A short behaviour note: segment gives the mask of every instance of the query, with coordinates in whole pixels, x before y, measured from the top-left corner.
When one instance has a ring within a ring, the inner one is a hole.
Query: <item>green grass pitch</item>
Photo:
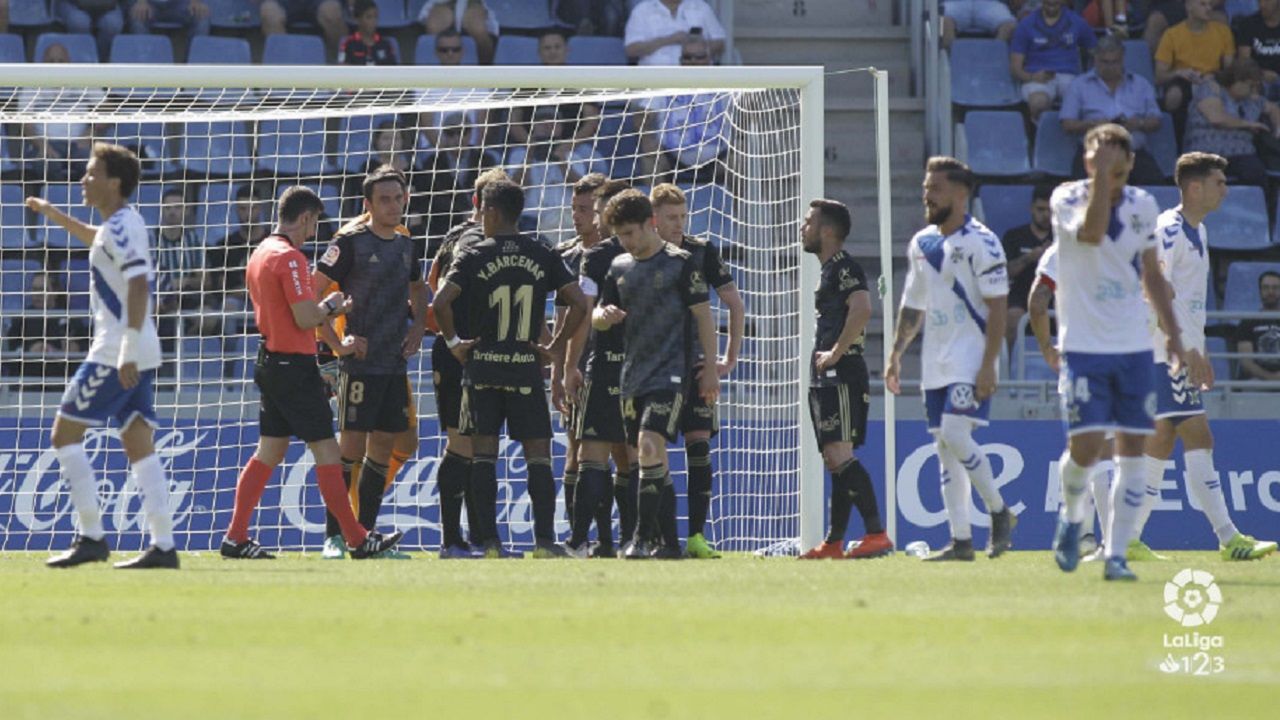
[[[1104,584],[1097,564],[1065,576],[1045,553],[1024,552],[964,565],[933,566],[902,555],[878,561],[806,563],[738,557],[703,562],[543,561],[441,561],[417,554],[411,562],[324,562],[315,554],[265,562],[225,562],[210,553],[184,555],[181,572],[122,572],[101,564],[58,572],[43,567],[43,553],[0,553],[0,718],[41,720],[91,718],[309,718],[604,718],[1003,718],[1046,717],[1273,718],[1280,687],[1280,559],[1229,565],[1210,553],[1175,553],[1172,562],[1136,564],[1137,585]],[[1163,613],[1163,584],[1184,566],[1213,572],[1224,596],[1220,614],[1201,634],[1223,635],[1224,672],[1206,677],[1163,673],[1165,637],[1187,632]]]

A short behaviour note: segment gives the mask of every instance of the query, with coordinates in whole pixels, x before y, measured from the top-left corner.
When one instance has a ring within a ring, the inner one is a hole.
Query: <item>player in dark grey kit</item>
[[[396,436],[408,427],[408,401],[407,358],[419,351],[426,326],[429,293],[422,277],[422,260],[413,240],[399,231],[408,197],[405,174],[390,166],[380,166],[365,178],[362,189],[369,222],[356,224],[333,238],[313,273],[313,285],[324,290],[334,283],[353,299],[353,311],[347,316],[346,337],[334,347],[342,357],[342,373],[339,380],[339,416],[340,444],[344,468],[350,468],[363,452],[364,461],[358,482],[360,523],[367,529],[374,529],[387,483],[387,470]],[[405,323],[405,304],[412,305],[412,322]]]
[[[474,454],[470,477],[480,526],[477,533],[488,556],[500,556],[495,506],[497,497],[496,464],[498,437],[505,421],[509,437],[522,443],[528,471],[528,487],[534,515],[535,557],[564,556],[554,534],[555,485],[552,475],[550,452],[551,425],[541,368],[552,361],[562,362],[566,342],[586,316],[586,302],[574,277],[554,250],[518,233],[517,223],[524,206],[524,191],[512,182],[494,181],[485,187],[481,203],[485,240],[461,247],[433,304],[439,326],[453,355],[465,365],[460,431],[471,436]],[[545,299],[553,290],[570,309],[559,333],[545,346],[536,344],[546,326]],[[473,337],[464,339],[457,336],[452,302],[463,296]]]
[[[809,400],[812,419],[826,466],[831,473],[830,529],[825,542],[802,555],[800,559],[871,558],[890,554],[894,546],[884,531],[871,478],[852,452],[864,443],[869,402],[869,378],[864,356],[865,328],[871,316],[870,295],[862,268],[842,248],[851,227],[851,216],[846,206],[833,200],[813,200],[801,230],[803,251],[817,255],[821,265],[820,283],[815,292],[817,327],[811,365]],[[865,523],[866,535],[846,554],[842,547],[850,512],[856,505]]]
[[[605,208],[604,218],[628,252],[615,258],[601,288],[599,305],[592,314],[593,327],[600,332],[624,322],[624,360],[621,376],[624,420],[630,445],[637,449],[640,465],[639,520],[635,539],[624,555],[629,559],[655,557],[672,560],[682,556],[674,520],[674,503],[669,509],[669,517],[658,519],[662,489],[671,483],[665,443],[676,440],[685,396],[684,381],[691,369],[693,332],[705,357],[716,357],[716,340],[706,283],[690,254],[665,243],[655,230],[652,204],[644,194],[630,189],[614,197]],[[719,378],[712,367],[698,375],[698,393],[705,402],[713,405],[719,393]],[[663,544],[655,550],[649,540],[660,526]]]

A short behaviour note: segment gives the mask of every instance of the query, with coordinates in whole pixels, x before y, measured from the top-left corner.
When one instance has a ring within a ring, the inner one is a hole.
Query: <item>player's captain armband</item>
[[[589,277],[585,275],[581,275],[578,282],[580,288],[584,294],[590,297],[597,297],[599,293],[597,284]]]
[[[332,266],[337,262],[340,256],[340,246],[336,243],[332,243],[325,252],[321,258],[320,263],[326,265]]]

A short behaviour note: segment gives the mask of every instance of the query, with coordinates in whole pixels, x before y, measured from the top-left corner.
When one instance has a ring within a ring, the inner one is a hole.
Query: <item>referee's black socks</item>
[[[371,531],[375,529],[385,490],[388,465],[376,461],[366,456],[360,473],[358,489],[359,497],[359,522],[367,530]]]
[[[587,461],[580,464],[578,481],[574,500],[575,514],[572,521],[572,534],[569,542],[576,549],[588,540],[590,526],[596,515],[596,511],[607,493],[610,480],[607,465],[597,462]],[[601,532],[602,539],[606,531],[611,533],[611,529],[606,527]]]
[[[343,457],[341,460],[342,476],[349,495],[352,485],[352,469],[356,461]],[[342,534],[340,526],[337,520],[331,513],[326,510],[326,527],[325,534],[326,538],[336,536],[341,536]]]
[[[555,543],[554,518],[556,491],[550,457],[526,458],[528,473],[528,490],[533,512],[534,536],[536,541],[551,543]]]
[[[471,460],[467,458],[447,450],[437,470],[437,478],[440,500],[443,542],[445,547],[465,545],[461,530],[461,514],[469,478]]]
[[[699,440],[687,444],[686,451],[688,470],[687,478],[688,510],[688,535],[703,533],[708,514],[712,490],[712,472],[709,441]]]

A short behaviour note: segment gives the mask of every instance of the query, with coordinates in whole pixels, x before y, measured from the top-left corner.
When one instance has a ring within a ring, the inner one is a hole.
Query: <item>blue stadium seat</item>
[[[162,182],[140,183],[132,199],[132,204],[143,218],[149,230],[158,230],[160,226],[160,208],[162,201],[162,195],[166,186]]]
[[[251,0],[203,0],[210,10],[210,18],[212,27],[221,29],[246,30],[260,26],[261,22],[258,6]]]
[[[260,171],[281,176],[315,176],[333,171],[325,149],[325,121],[321,119],[302,120],[268,120],[259,124],[259,142],[257,167]]]
[[[36,29],[52,25],[54,21],[47,0],[20,0],[9,3],[9,22],[11,27],[23,29]]]
[[[7,34],[0,34],[0,63],[26,63],[25,50],[22,37],[18,35],[5,33]]]
[[[1161,123],[1155,132],[1149,133],[1147,137],[1147,149],[1153,157],[1155,161],[1165,178],[1172,178],[1178,156],[1176,138],[1172,118],[1168,113],[1162,113]]]
[[[538,39],[532,37],[505,35],[500,38],[496,47],[494,65],[536,65],[540,63],[538,52]]]
[[[22,310],[26,304],[26,296],[29,289],[32,275],[41,269],[40,264],[35,260],[3,259],[0,263],[0,310],[10,313]]]
[[[1280,262],[1252,262],[1236,261],[1229,264],[1223,304],[1223,310],[1248,311],[1259,311],[1261,304],[1258,289],[1259,278],[1264,271],[1280,272]]]
[[[979,194],[984,216],[983,223],[1002,239],[1006,231],[1030,222],[1030,207],[1034,186],[1030,185],[985,185],[980,189]]]
[[[143,178],[172,177],[179,175],[180,169],[168,151],[167,138],[164,124],[158,122],[148,123],[129,123],[115,124],[106,134],[113,142],[130,148],[139,153]]]
[[[1155,81],[1152,53],[1148,44],[1144,39],[1132,39],[1124,41],[1124,65],[1126,70],[1144,78],[1154,85]]]
[[[533,0],[486,0],[486,4],[503,28],[530,30],[556,26],[560,24],[550,13],[550,3]]]
[[[1016,373],[1020,362],[1022,367],[1022,375],[1017,379],[1031,381],[1055,381],[1058,376],[1049,366],[1040,352],[1035,337],[1024,337],[1021,342],[1015,345],[1015,355],[1012,361]]]
[[[1258,0],[1226,0],[1225,5],[1222,7],[1230,20],[1235,20],[1236,18],[1255,14],[1259,12]]]
[[[180,157],[188,170],[198,175],[221,177],[250,175],[253,170],[251,155],[252,142],[247,126],[240,122],[220,121],[216,122],[193,122],[188,124],[183,135]]]
[[[1058,111],[1045,111],[1041,116],[1038,122],[1034,150],[1034,171],[1060,178],[1072,177],[1072,166],[1079,137],[1068,134],[1062,129]]]
[[[375,0],[379,10],[378,28],[386,30],[396,30],[409,27],[415,24],[415,20],[407,14],[406,7],[404,0]]]
[[[0,245],[5,249],[20,249],[31,245],[31,239],[27,232],[27,223],[23,189],[19,184],[7,183],[0,186]]]
[[[627,114],[606,107],[601,113],[601,121],[594,144],[597,153],[609,163],[610,167],[608,173],[612,178],[629,179],[634,175],[635,163],[638,152],[638,135]]]
[[[1151,194],[1156,201],[1161,212],[1178,206],[1181,202],[1179,192],[1177,188],[1172,186],[1142,186],[1141,189],[1146,191]]]
[[[192,38],[188,54],[187,62],[191,64],[252,64],[250,43],[245,38],[204,35]]]
[[[32,60],[34,62],[40,62],[48,46],[55,43],[62,44],[67,50],[72,63],[98,63],[99,59],[96,39],[90,34],[41,33],[37,40]]]
[[[345,170],[350,173],[360,173],[364,171],[372,142],[373,131],[385,122],[395,122],[397,118],[393,114],[365,115],[349,116],[343,120],[343,128],[338,140],[336,151]]]
[[[1014,111],[972,111],[965,116],[964,129],[968,151],[968,164],[977,175],[992,177],[1016,177],[1028,175],[1031,169],[1028,159],[1028,143],[1021,113]]]
[[[732,234],[732,220],[733,214],[732,199],[719,184],[681,185],[681,189],[685,191],[689,213],[688,234],[704,239],[713,238],[730,238]]]
[[[175,61],[172,44],[167,35],[155,34],[120,34],[114,38],[110,49],[109,62],[114,63],[161,64],[171,64]]]
[[[434,36],[424,34],[419,36],[415,46],[414,65],[438,65],[439,63],[434,50],[435,44]],[[462,65],[475,65],[479,64],[478,54],[474,40],[469,36],[462,36],[463,52]]]
[[[23,163],[22,161],[15,161],[11,155],[10,151],[8,134],[4,124],[0,124],[0,176],[7,176],[11,173],[18,171]]]
[[[179,382],[215,381],[224,379],[227,361],[222,348],[223,338],[207,337],[205,338],[184,338],[180,341],[178,363]]]
[[[263,65],[324,65],[326,61],[324,42],[321,38],[311,35],[283,34],[273,34],[266,38],[263,53]]]
[[[987,38],[960,38],[955,41],[950,51],[951,85],[952,103],[972,107],[1011,107],[1021,102],[1021,97],[1011,75],[1009,67],[1009,48],[1005,41]]]
[[[1204,221],[1207,229],[1210,248],[1226,250],[1249,250],[1264,249],[1271,246],[1271,228],[1262,188],[1255,186],[1235,186],[1230,188],[1227,196],[1218,210],[1208,215]]]
[[[95,224],[101,221],[96,219],[96,212],[84,205],[82,187],[77,183],[50,183],[45,186],[43,195],[45,199],[73,217],[87,224]],[[56,248],[80,247],[80,243],[59,226],[50,221],[36,221],[40,224],[35,229],[35,245]]]
[[[88,312],[90,308],[90,294],[91,282],[90,263],[88,257],[76,256],[68,259],[65,268],[66,276],[64,285],[67,291],[67,310],[81,312]]]
[[[205,234],[203,240],[206,245],[214,244],[229,233],[235,230],[239,223],[234,207],[235,192],[244,182],[224,180],[216,180],[205,185],[199,190],[195,212],[197,226],[203,229]]]
[[[1206,337],[1206,349],[1216,381],[1228,380],[1232,378],[1231,361],[1220,354],[1229,352],[1226,339],[1221,337]]]
[[[624,42],[621,38],[605,36],[574,36],[568,40],[568,55],[567,62],[571,65],[601,65],[606,66],[627,65]]]
[[[332,183],[325,183],[318,185],[314,183],[302,183],[317,194],[323,202],[326,214],[331,218],[338,219],[341,215],[340,209],[342,200],[341,188]],[[294,183],[280,183],[277,188],[277,199],[290,187]]]

